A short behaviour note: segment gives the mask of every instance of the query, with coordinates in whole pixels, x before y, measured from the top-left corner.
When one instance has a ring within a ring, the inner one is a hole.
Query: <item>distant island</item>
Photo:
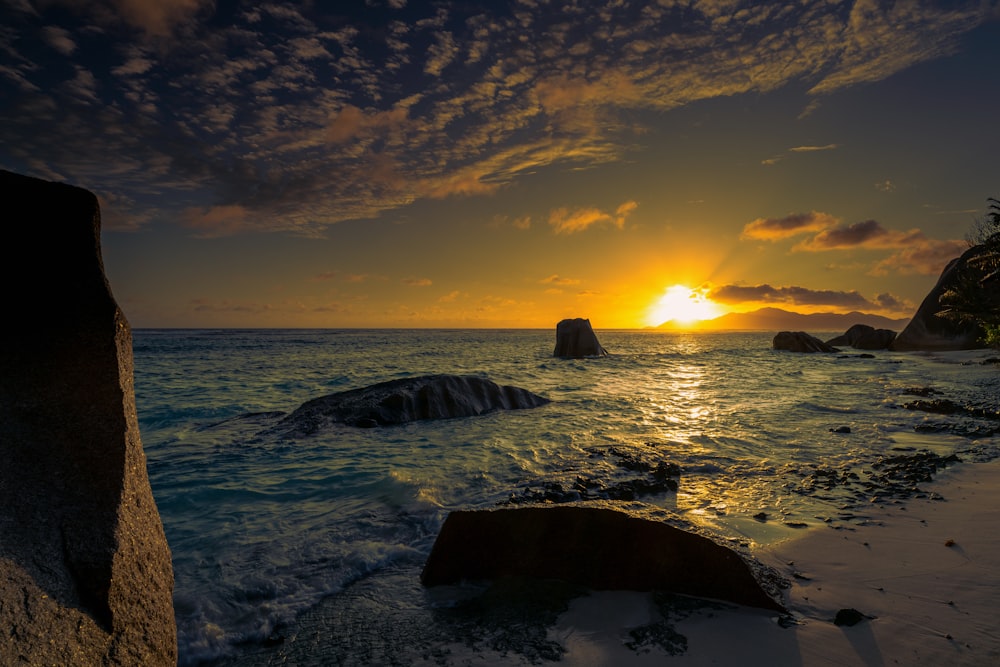
[[[711,330],[763,330],[778,331],[782,330],[843,331],[855,324],[866,324],[878,329],[902,330],[909,321],[909,318],[893,319],[882,316],[853,311],[849,313],[823,313],[803,314],[770,307],[744,313],[729,313],[713,319],[700,321],[693,327],[688,323],[678,323],[673,320],[667,321],[654,328],[661,330],[680,330],[695,329],[700,331]]]

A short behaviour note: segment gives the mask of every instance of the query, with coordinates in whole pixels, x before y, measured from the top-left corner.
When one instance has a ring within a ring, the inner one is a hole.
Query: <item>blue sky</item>
[[[0,8],[0,168],[90,188],[102,202],[104,260],[113,291],[134,326],[551,326],[565,316],[587,316],[600,328],[644,326],[664,315],[653,307],[667,288],[680,283],[727,311],[774,306],[803,312],[860,310],[897,317],[910,315],[947,261],[965,248],[964,235],[990,196],[999,195],[1000,4],[994,2],[742,2],[733,0],[634,2],[338,2],[267,3],[125,0],[107,2],[7,0]]]

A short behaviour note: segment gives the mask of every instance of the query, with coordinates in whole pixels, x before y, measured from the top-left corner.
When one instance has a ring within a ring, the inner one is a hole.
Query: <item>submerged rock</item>
[[[886,329],[879,329],[863,324],[854,324],[843,334],[827,341],[828,346],[849,346],[856,349],[873,350],[879,350],[888,349],[896,336],[896,332]]]
[[[552,356],[566,358],[578,358],[590,356],[606,356],[607,352],[600,344],[591,326],[589,319],[577,318],[573,319],[564,319],[557,324],[556,331],[556,345]]]
[[[775,336],[772,342],[772,348],[776,350],[782,350],[794,352],[809,353],[821,352],[826,353],[831,353],[840,352],[836,348],[805,332],[796,332],[782,331]]]
[[[475,376],[462,376],[441,374],[393,380],[351,390],[335,393],[308,401],[278,423],[276,428],[294,435],[309,435],[333,424],[344,424],[367,428],[424,420],[474,416],[498,410],[511,410],[533,408],[549,403],[548,399],[516,386],[501,386],[487,379]]]
[[[561,580],[598,590],[660,590],[784,612],[783,606],[765,590],[744,556],[703,536],[658,521],[640,518],[612,509],[582,506],[562,506],[474,511],[455,511],[449,514],[437,538],[420,579],[427,586],[519,576]]]
[[[97,198],[86,190],[0,171],[0,187],[10,220],[4,231],[8,257],[2,268],[7,310],[16,321],[3,328],[0,350],[0,427],[3,464],[0,468],[0,654],[2,664],[121,665],[175,665],[177,660],[171,556],[149,484],[135,407],[131,331],[106,282],[100,251],[100,213]]]

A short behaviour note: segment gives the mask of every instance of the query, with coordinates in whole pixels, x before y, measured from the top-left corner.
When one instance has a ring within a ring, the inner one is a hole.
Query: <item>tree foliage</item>
[[[971,247],[978,250],[968,260],[952,286],[942,295],[940,302],[946,307],[940,314],[956,321],[977,325],[982,332],[980,340],[985,345],[1000,348],[1000,200],[991,197],[987,199],[987,209],[985,215],[975,221],[968,237]]]

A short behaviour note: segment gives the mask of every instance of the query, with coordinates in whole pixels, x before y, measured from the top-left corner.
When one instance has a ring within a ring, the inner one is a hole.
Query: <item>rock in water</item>
[[[840,351],[815,337],[803,332],[794,332],[782,331],[775,336],[772,342],[772,348],[776,350],[783,350],[795,352],[809,353],[820,352],[827,353]]]
[[[663,522],[640,518],[613,509],[583,506],[562,506],[451,512],[442,527],[421,576],[422,584],[430,586],[511,576],[526,576],[561,580],[598,590],[660,590],[784,612],[783,606],[764,590],[747,561],[740,554],[703,536],[676,528]]]
[[[309,435],[337,423],[363,427],[400,424],[420,420],[474,416],[501,409],[508,410],[532,408],[549,403],[548,399],[521,388],[512,386],[501,386],[487,379],[475,376],[463,376],[442,374],[393,380],[357,389],[340,392],[308,401],[282,420],[275,428],[293,436]]]
[[[86,190],[0,171],[0,188],[9,219],[4,231],[7,256],[2,268],[7,312],[13,317],[3,329],[0,356],[0,570],[0,662],[6,665],[175,665],[177,660],[171,557],[148,479],[135,408],[131,330],[113,297],[104,274],[100,248],[100,213],[96,197]]]
[[[604,356],[608,354],[600,344],[591,326],[589,319],[577,318],[573,319],[564,319],[557,324],[556,331],[556,344],[553,356],[567,358],[578,358],[590,356]]]
[[[843,334],[827,341],[827,345],[836,346],[842,346],[846,345],[856,349],[875,350],[881,350],[889,348],[896,336],[896,332],[886,329],[876,329],[870,325],[860,324],[854,324]]]
[[[983,346],[978,342],[982,332],[980,327],[973,323],[965,323],[946,318],[940,314],[945,308],[940,299],[944,294],[958,285],[970,264],[990,250],[984,246],[974,246],[952,261],[945,267],[938,281],[924,299],[911,320],[895,339],[889,349],[898,351],[951,350],[976,349]],[[1000,304],[1000,282],[992,281],[992,289],[984,289],[983,300]]]

